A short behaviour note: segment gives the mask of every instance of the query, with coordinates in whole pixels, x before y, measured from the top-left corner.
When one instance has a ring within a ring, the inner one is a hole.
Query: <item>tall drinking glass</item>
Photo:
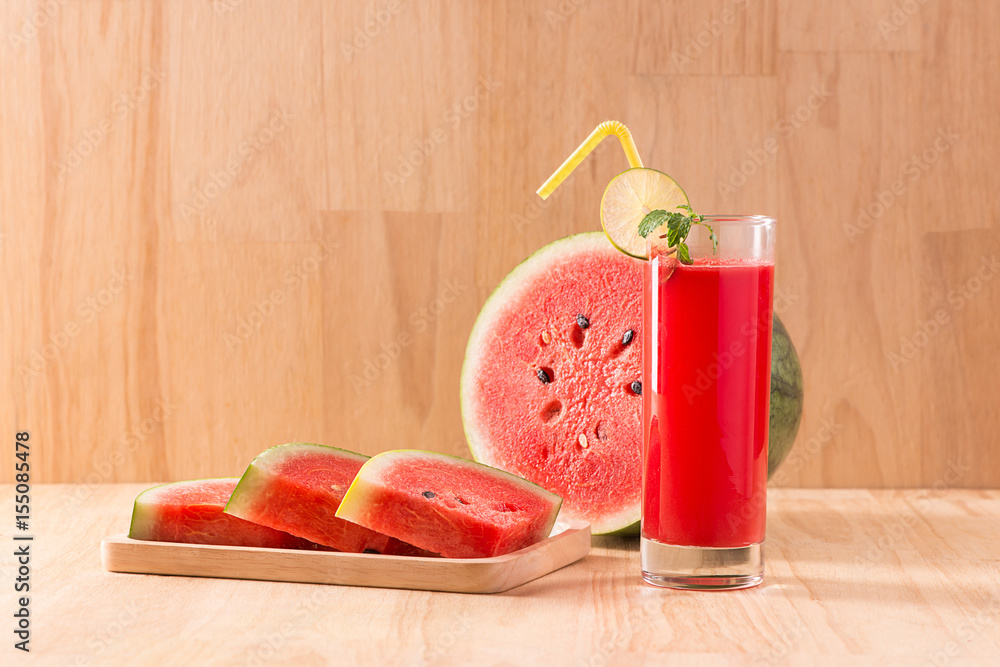
[[[759,584],[763,579],[774,267],[774,220],[764,216],[705,216],[704,222],[715,230],[719,244],[715,253],[706,227],[694,225],[687,240],[693,265],[681,264],[667,247],[664,227],[648,237],[643,293],[643,490],[641,553],[643,577],[650,585],[689,589],[743,588]]]

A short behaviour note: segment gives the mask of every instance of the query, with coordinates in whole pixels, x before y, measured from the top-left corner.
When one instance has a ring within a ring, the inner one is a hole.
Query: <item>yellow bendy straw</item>
[[[626,126],[618,121],[606,121],[598,125],[588,137],[550,177],[536,192],[544,200],[553,192],[603,139],[613,134],[619,139],[631,167],[643,167],[642,163],[631,135]]]

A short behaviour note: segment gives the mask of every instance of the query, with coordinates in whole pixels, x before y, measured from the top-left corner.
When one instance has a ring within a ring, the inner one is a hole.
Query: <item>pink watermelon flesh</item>
[[[224,513],[223,509],[238,481],[237,477],[187,481],[155,487],[140,494],[135,502],[129,537],[133,539],[172,542],[252,547],[327,550],[327,548],[281,531],[256,524]]]
[[[450,558],[479,558],[503,555],[527,547],[549,536],[562,500],[534,484],[505,472],[452,456],[413,450],[397,450],[375,456],[362,468],[342,504],[338,516]]]
[[[336,517],[337,510],[356,474],[369,457],[329,446],[303,443],[292,443],[271,448],[255,459],[245,473],[226,508],[228,514],[346,552],[433,556],[389,536]]]
[[[494,293],[484,307],[471,334],[462,375],[462,413],[470,448],[476,460],[525,477],[563,498],[565,515],[590,522],[595,534],[624,529],[639,520],[641,465],[641,384],[641,349],[642,292],[640,262],[615,250],[601,232],[572,236],[548,245],[516,268]]]

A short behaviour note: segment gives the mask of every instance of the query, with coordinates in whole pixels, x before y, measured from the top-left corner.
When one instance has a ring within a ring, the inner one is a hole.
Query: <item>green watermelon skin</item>
[[[622,330],[625,326],[634,330],[632,345],[641,346],[641,261],[633,260],[613,249],[601,231],[570,236],[547,245],[520,264],[500,284],[483,307],[470,336],[462,376],[461,396],[463,420],[468,444],[475,460],[519,474],[563,496],[565,515],[592,523],[594,534],[638,535],[641,509],[640,485],[641,419],[633,412],[613,418],[616,441],[602,451],[609,469],[624,471],[625,494],[615,489],[620,502],[615,507],[596,507],[589,499],[566,492],[581,480],[560,480],[559,470],[541,469],[539,458],[530,445],[522,445],[523,455],[510,445],[509,428],[505,431],[490,424],[492,413],[509,412],[505,424],[518,423],[529,424],[539,410],[537,390],[531,374],[521,376],[525,390],[496,373],[504,364],[484,353],[484,347],[547,328],[553,317],[543,312],[536,322],[503,329],[503,313],[532,309],[518,307],[522,303],[557,303],[562,295],[588,304],[591,313],[602,309],[611,313],[590,318],[597,324],[602,318]],[[772,397],[769,448],[769,476],[792,447],[802,410],[802,378],[797,354],[780,319],[776,315],[772,348]],[[587,379],[596,385],[607,384],[606,375],[614,374],[616,378],[641,377],[641,357],[616,355],[607,364],[591,364]],[[589,262],[591,291],[584,299],[573,286],[552,280],[568,264]],[[503,388],[496,393],[525,399],[498,404],[481,388],[497,381]],[[549,300],[527,296],[533,291],[552,291]],[[564,324],[574,311],[570,309],[556,315]],[[570,445],[567,434],[544,434],[540,437],[561,438]],[[572,476],[571,466],[567,465],[565,475]]]
[[[799,358],[793,343],[782,321],[776,314],[773,319],[773,332],[771,358],[771,383],[769,429],[768,478],[770,479],[789,453],[797,435],[802,416],[804,395],[804,383]]]

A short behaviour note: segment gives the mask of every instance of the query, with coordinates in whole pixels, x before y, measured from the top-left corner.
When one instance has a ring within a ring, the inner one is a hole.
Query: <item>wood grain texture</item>
[[[988,665],[1000,650],[1000,564],[1000,492],[938,489],[891,491],[778,489],[769,493],[765,583],[755,589],[723,593],[682,592],[654,588],[641,582],[637,541],[623,538],[595,538],[591,553],[581,561],[505,593],[489,596],[240,580],[113,574],[101,568],[100,538],[127,529],[133,499],[146,485],[103,484],[85,501],[76,504],[73,485],[40,485],[33,496],[32,664],[270,664],[535,665],[650,665],[672,663],[699,665],[922,665],[943,654],[949,664]],[[0,558],[2,580],[12,581],[13,559],[7,551]],[[5,610],[14,608],[13,591],[6,586],[0,600]],[[0,487],[0,503],[11,506],[12,484]]]
[[[401,446],[465,453],[457,390],[465,344],[479,307],[507,272],[533,251],[562,235],[599,228],[598,204],[606,182],[626,166],[619,149],[608,141],[545,203],[535,189],[598,122],[614,117],[631,126],[644,161],[677,177],[701,211],[775,214],[779,220],[776,304],[803,358],[807,402],[798,444],[773,483],[779,486],[1000,486],[996,399],[1000,389],[997,337],[1000,178],[995,149],[1000,140],[996,2],[731,0],[426,2],[213,1],[49,3],[11,0],[0,11],[0,263],[4,284],[0,321],[0,429],[32,432],[34,480],[84,484],[237,475],[256,453],[287,440],[317,441],[371,454]],[[13,480],[12,457],[0,457],[0,480]]]
[[[911,3],[888,0],[847,0],[843,2],[824,4],[796,2],[792,0],[777,0],[781,26],[779,33],[779,48],[786,51],[863,52],[894,51],[920,51],[922,44],[922,27],[928,23],[931,10],[927,7],[938,3],[919,0]]]
[[[126,533],[101,539],[101,558],[103,567],[110,572],[208,577],[405,589],[461,593],[490,594],[506,591],[551,573],[586,556],[591,547],[590,524],[574,521],[557,527],[548,539],[510,554],[491,558],[455,559],[297,551],[293,549],[275,549],[153,542],[130,539]]]

